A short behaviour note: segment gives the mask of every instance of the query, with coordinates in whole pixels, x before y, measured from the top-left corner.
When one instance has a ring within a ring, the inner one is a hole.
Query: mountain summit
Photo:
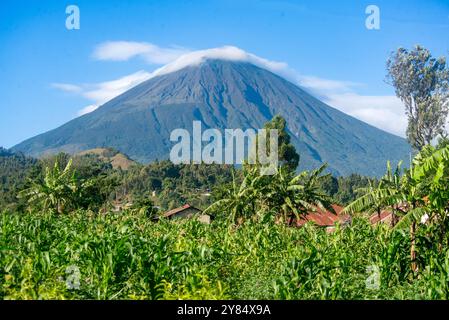
[[[173,143],[169,141],[171,131],[178,128],[191,130],[193,120],[201,120],[204,128],[216,128],[221,130],[225,128],[260,128],[275,115],[279,114],[285,118],[293,142],[301,156],[302,168],[312,168],[326,161],[332,173],[344,175],[354,172],[374,176],[382,175],[387,160],[396,161],[408,158],[410,148],[405,140],[376,128],[343,113],[325,104],[289,81],[250,62],[218,59],[206,59],[198,64],[184,66],[171,72],[163,72],[140,84],[106,103],[93,112],[75,119],[58,128],[24,141],[12,149],[35,156],[62,151],[74,153],[99,147],[112,147],[129,155],[132,159],[142,162],[167,158]]]

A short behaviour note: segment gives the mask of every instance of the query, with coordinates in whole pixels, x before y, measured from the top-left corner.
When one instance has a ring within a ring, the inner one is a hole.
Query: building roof
[[[346,214],[341,214],[342,209],[344,208],[340,206],[335,204],[331,206],[334,209],[335,213],[327,210],[323,210],[316,206],[315,211],[311,211],[306,215],[301,215],[299,222],[295,217],[291,222],[297,226],[301,226],[309,222],[311,222],[321,227],[332,227],[338,222],[346,223],[350,221],[350,216]]]
[[[392,213],[391,211],[383,210],[380,214],[380,219],[378,213],[375,213],[370,216],[370,220],[369,218],[371,224],[375,224],[387,220],[391,219]]]
[[[197,211],[201,211],[201,210],[197,208],[190,205],[191,204],[187,204],[183,206],[178,208],[173,209],[164,213],[163,216],[165,217],[169,217],[186,210],[189,209],[195,210]]]

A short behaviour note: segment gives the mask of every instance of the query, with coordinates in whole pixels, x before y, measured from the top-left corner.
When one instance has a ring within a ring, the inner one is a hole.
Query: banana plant
[[[381,210],[387,209],[392,211],[392,225],[394,226],[396,220],[395,217],[398,212],[402,212],[403,208],[406,204],[403,184],[405,180],[401,174],[401,163],[400,161],[393,172],[390,162],[387,162],[387,167],[386,174],[382,177],[377,185],[375,185],[371,182],[367,188],[362,188],[355,190],[362,195],[345,207],[343,211],[351,214],[363,212],[370,213],[376,212],[380,218]]]
[[[55,213],[61,214],[66,212],[70,209],[76,208],[77,204],[84,195],[84,191],[91,185],[91,181],[82,181],[77,179],[75,170],[72,170],[72,158],[62,171],[57,160],[52,168],[46,167],[44,179],[40,182],[33,181],[30,187],[20,192],[18,197],[27,199],[28,205],[33,209],[37,208],[44,210],[48,210]]]
[[[393,231],[401,229],[409,228],[410,242],[410,252],[413,272],[417,270],[416,261],[415,237],[417,226],[417,222],[425,217],[427,221],[436,222],[441,226],[441,240],[446,232],[446,227],[448,219],[449,203],[449,145],[438,150],[431,146],[426,146],[413,160],[411,168],[401,175],[400,164],[393,173],[388,162],[387,167],[387,172],[376,188],[372,187],[366,189],[364,194],[346,207],[344,211],[351,213],[358,212],[369,212],[375,209],[391,209],[393,215],[399,213],[401,218],[396,225],[393,218]]]
[[[413,162],[413,167],[410,171],[409,182],[413,182],[413,188],[409,188],[410,194],[415,193],[413,208],[399,222],[396,228],[402,228],[408,225],[415,223],[424,216],[426,216],[426,221],[437,222],[444,229],[448,222],[449,204],[449,145],[443,148],[438,150],[431,146],[426,146],[415,158]],[[443,234],[447,230],[442,230]]]
[[[299,220],[301,216],[305,216],[310,212],[316,211],[316,207],[326,210],[334,211],[331,205],[332,203],[329,197],[320,190],[319,185],[319,181],[327,176],[321,174],[326,168],[326,164],[311,172],[304,171],[294,177],[292,171],[284,167],[280,167],[273,179],[268,192],[264,195],[264,200],[268,207],[275,208],[285,221],[291,220],[294,217]]]
[[[256,204],[256,200],[260,191],[260,182],[264,177],[257,175],[257,171],[254,167],[253,169],[246,169],[243,180],[240,184],[237,182],[234,171],[232,171],[232,175],[233,179],[231,187],[223,190],[222,199],[215,202],[205,209],[204,213],[220,213],[227,212],[231,214],[227,217],[235,223],[240,218],[251,216],[257,212]]]

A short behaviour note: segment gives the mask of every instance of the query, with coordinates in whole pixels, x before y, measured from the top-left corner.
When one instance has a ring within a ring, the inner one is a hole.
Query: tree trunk
[[[390,222],[392,229],[395,226],[396,222],[396,215],[394,209],[392,209],[391,216],[391,222]]]
[[[411,268],[414,273],[415,272],[417,271],[416,255],[416,251],[415,244],[416,246],[415,240],[416,226],[416,222],[413,222],[410,227],[410,232],[411,244],[410,248]]]

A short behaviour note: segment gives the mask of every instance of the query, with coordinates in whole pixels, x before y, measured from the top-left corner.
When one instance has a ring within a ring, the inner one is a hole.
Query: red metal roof
[[[380,218],[379,220],[379,215],[376,213],[372,214],[370,218],[370,222],[371,224],[375,224],[379,222],[381,222],[387,219],[390,219],[392,214],[390,211],[383,210],[380,214]]]
[[[332,207],[335,212],[335,214],[330,211],[324,211],[318,207],[315,208],[315,211],[308,212],[307,216],[301,215],[299,222],[295,217],[291,222],[292,224],[296,224],[296,226],[301,226],[309,222],[311,222],[321,227],[330,227],[334,226],[336,222],[340,222],[344,223],[350,220],[350,216],[348,215],[341,214],[343,207],[334,204]]]

